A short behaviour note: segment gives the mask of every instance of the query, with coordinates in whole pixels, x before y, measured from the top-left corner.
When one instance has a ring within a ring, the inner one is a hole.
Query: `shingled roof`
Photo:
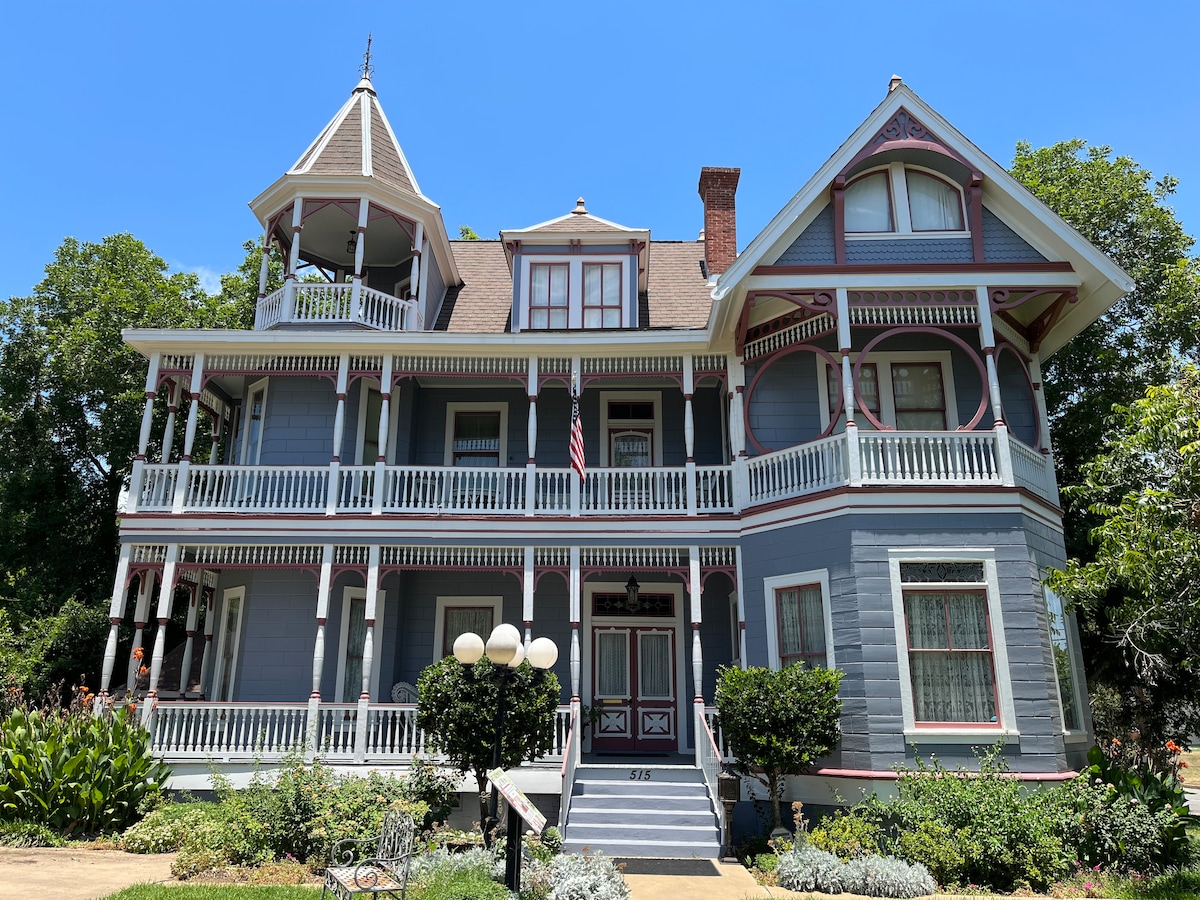
[[[463,284],[448,291],[434,329],[460,333],[502,333],[508,330],[512,299],[512,279],[503,245],[500,241],[451,241],[451,247]],[[648,260],[648,285],[642,308],[648,311],[648,321],[642,322],[642,328],[696,329],[706,327],[711,306],[710,287],[701,271],[700,262],[704,257],[704,242],[650,241]]]
[[[286,174],[342,175],[369,176],[402,191],[422,196],[414,175],[386,118],[370,80],[364,76],[355,88],[351,96]]]

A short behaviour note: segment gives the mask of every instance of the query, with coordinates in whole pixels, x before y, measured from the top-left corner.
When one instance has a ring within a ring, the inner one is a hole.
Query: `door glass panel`
[[[342,696],[343,703],[357,698],[361,690],[363,653],[366,631],[365,608],[365,597],[352,597],[349,601],[349,616],[347,630],[346,652]]]
[[[672,699],[670,634],[662,632],[644,632],[639,635],[639,659],[638,663],[639,685],[639,695],[641,699]]]
[[[223,626],[222,652],[219,695],[217,701],[229,701],[232,695],[231,686],[235,666],[240,622],[240,610],[242,598],[236,595],[227,597]]]
[[[647,467],[651,465],[651,438],[649,434],[642,432],[620,432],[612,435],[612,466],[618,468]]]
[[[597,697],[625,698],[629,696],[628,632],[597,632],[597,688],[596,693]]]

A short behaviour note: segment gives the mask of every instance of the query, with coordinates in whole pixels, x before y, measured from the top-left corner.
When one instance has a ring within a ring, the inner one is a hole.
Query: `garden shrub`
[[[563,840],[562,834],[556,826],[546,826],[541,833],[540,838],[541,844],[554,854],[558,853],[562,850]]]
[[[177,878],[186,879],[208,870],[232,866],[255,866],[272,859],[272,854],[266,842],[267,824],[234,807],[216,803],[212,812],[195,823],[182,844],[171,867],[172,874]]]
[[[509,900],[510,894],[503,885],[491,879],[484,869],[451,869],[445,868],[432,873],[428,880],[418,883],[407,894],[414,900]]]
[[[876,897],[897,898],[911,898],[934,894],[936,885],[928,870],[922,865],[909,863],[889,856],[865,855],[856,857],[843,865],[840,874],[842,889],[847,892]]]
[[[150,756],[148,732],[141,728],[132,712],[123,708],[109,715],[96,716],[84,706],[82,695],[66,710],[44,710],[13,709],[0,725],[0,822],[24,821],[42,824],[62,834],[120,830],[136,819],[146,798],[159,792],[169,773],[168,767]]]
[[[29,822],[6,822],[0,824],[0,846],[18,848],[58,847],[64,845],[65,841],[60,835],[43,825]]]
[[[162,853],[178,851],[182,848],[191,834],[208,820],[223,818],[218,803],[189,802],[167,804],[149,813],[140,821],[125,831],[121,838],[122,849],[132,853]]]
[[[412,760],[409,771],[401,783],[401,793],[404,799],[413,803],[424,803],[428,809],[423,820],[416,820],[417,828],[423,832],[445,822],[453,807],[458,793],[459,776],[455,772],[440,768],[427,760],[417,757]]]
[[[630,890],[613,861],[599,852],[589,855],[575,854],[556,857],[551,864],[551,878],[553,886],[547,900],[627,900]]]
[[[869,853],[879,853],[879,827],[872,822],[858,816],[838,814],[822,821],[820,825],[812,829],[809,834],[809,842],[819,849],[829,852],[843,860]]]
[[[842,891],[840,875],[842,864],[834,855],[808,844],[800,844],[790,852],[781,855],[777,860],[776,875],[779,885],[793,891],[802,892],[820,891],[826,893],[838,893]]]
[[[768,873],[776,871],[778,864],[778,856],[774,853],[765,853],[757,855],[754,859],[754,867],[763,873]]]

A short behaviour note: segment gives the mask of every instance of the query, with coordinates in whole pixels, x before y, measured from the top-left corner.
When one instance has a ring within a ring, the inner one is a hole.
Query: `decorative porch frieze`
[[[581,547],[581,565],[586,568],[596,570],[646,569],[675,569],[687,566],[687,552],[685,548],[667,547]]]
[[[529,368],[526,357],[482,357],[394,355],[392,366],[394,376],[440,375],[447,376],[475,376],[484,375],[518,377],[524,379]]]
[[[212,354],[206,358],[206,370],[211,373],[219,372],[226,374],[315,374],[336,376],[339,366],[339,356],[334,354],[328,355],[283,355],[261,354]]]
[[[524,547],[423,546],[392,546],[382,547],[381,566],[405,569],[524,569]]]
[[[683,370],[683,356],[650,356],[644,357],[630,356],[628,357],[582,357],[581,362],[582,375],[587,376],[668,375],[680,375]]]
[[[322,560],[322,547],[318,545],[238,545],[183,545],[181,559],[185,565],[202,565],[218,567],[318,567]]]
[[[790,325],[778,320],[748,329],[748,337],[760,332],[761,336],[748,340],[743,349],[743,358],[747,361],[759,358],[782,348],[806,341],[833,330],[835,326],[834,316],[824,312],[812,315],[802,310],[798,310],[786,317],[793,322]],[[779,324],[778,330],[770,330],[770,326]]]

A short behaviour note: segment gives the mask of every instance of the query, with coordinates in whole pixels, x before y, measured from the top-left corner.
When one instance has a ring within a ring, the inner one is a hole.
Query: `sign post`
[[[534,806],[529,799],[513,782],[508,774],[502,768],[495,768],[486,774],[495,789],[503,795],[508,805],[507,838],[505,880],[508,890],[520,891],[520,875],[522,855],[522,834],[521,821],[524,820],[534,832],[540,835],[546,824],[546,819]]]

